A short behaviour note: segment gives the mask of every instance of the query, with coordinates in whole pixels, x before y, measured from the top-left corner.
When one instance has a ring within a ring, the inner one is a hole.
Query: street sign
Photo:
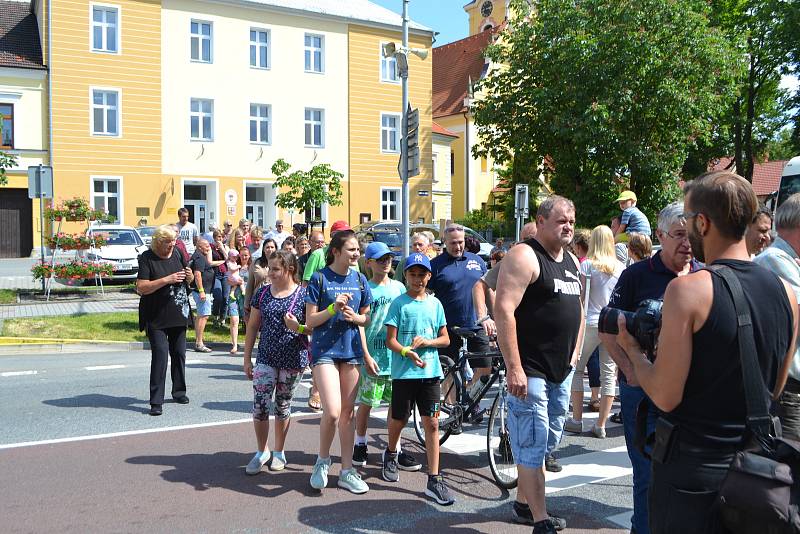
[[[528,217],[529,213],[529,186],[526,184],[517,184],[515,192],[516,193],[515,200],[515,216],[520,217],[524,219]]]
[[[44,198],[53,199],[53,171],[51,166],[30,166],[28,169],[28,179],[29,177],[28,191],[30,199],[39,198]]]
[[[406,128],[407,134],[406,141],[407,151],[406,155],[408,163],[407,168],[408,172],[407,176],[410,178],[420,174],[420,156],[418,131],[419,125],[419,108],[412,109],[409,103],[406,115]]]
[[[418,192],[418,196],[422,197],[426,197],[430,195],[430,191],[426,190],[419,190]]]

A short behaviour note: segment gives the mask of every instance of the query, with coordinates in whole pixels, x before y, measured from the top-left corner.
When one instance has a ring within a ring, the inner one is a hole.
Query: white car
[[[111,264],[114,270],[111,278],[115,280],[136,279],[138,272],[138,256],[147,249],[140,235],[133,227],[111,224],[101,224],[90,227],[87,235],[99,234],[104,236],[106,240],[105,245],[92,251],[81,251],[81,255],[88,261],[96,261]]]

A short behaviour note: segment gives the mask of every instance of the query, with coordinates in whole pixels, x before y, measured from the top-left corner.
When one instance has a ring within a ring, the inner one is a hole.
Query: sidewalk
[[[0,307],[0,320],[15,318],[62,315],[138,311],[139,297],[135,295],[133,298],[78,302],[40,302],[28,304],[5,305]]]

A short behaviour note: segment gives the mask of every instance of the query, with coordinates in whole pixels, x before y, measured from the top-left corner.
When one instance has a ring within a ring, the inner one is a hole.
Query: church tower
[[[493,28],[501,24],[507,18],[509,0],[473,0],[465,5],[464,10],[469,14],[469,35],[474,35],[490,28]]]

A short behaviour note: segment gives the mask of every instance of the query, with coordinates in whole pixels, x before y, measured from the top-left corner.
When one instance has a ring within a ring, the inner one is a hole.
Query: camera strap
[[[721,278],[732,297],[737,319],[738,332],[737,336],[745,395],[747,415],[746,425],[750,431],[760,437],[768,437],[772,426],[772,420],[769,414],[769,406],[764,394],[766,389],[757,358],[757,352],[754,339],[752,317],[739,280],[729,266],[719,265],[708,265],[704,269]]]

